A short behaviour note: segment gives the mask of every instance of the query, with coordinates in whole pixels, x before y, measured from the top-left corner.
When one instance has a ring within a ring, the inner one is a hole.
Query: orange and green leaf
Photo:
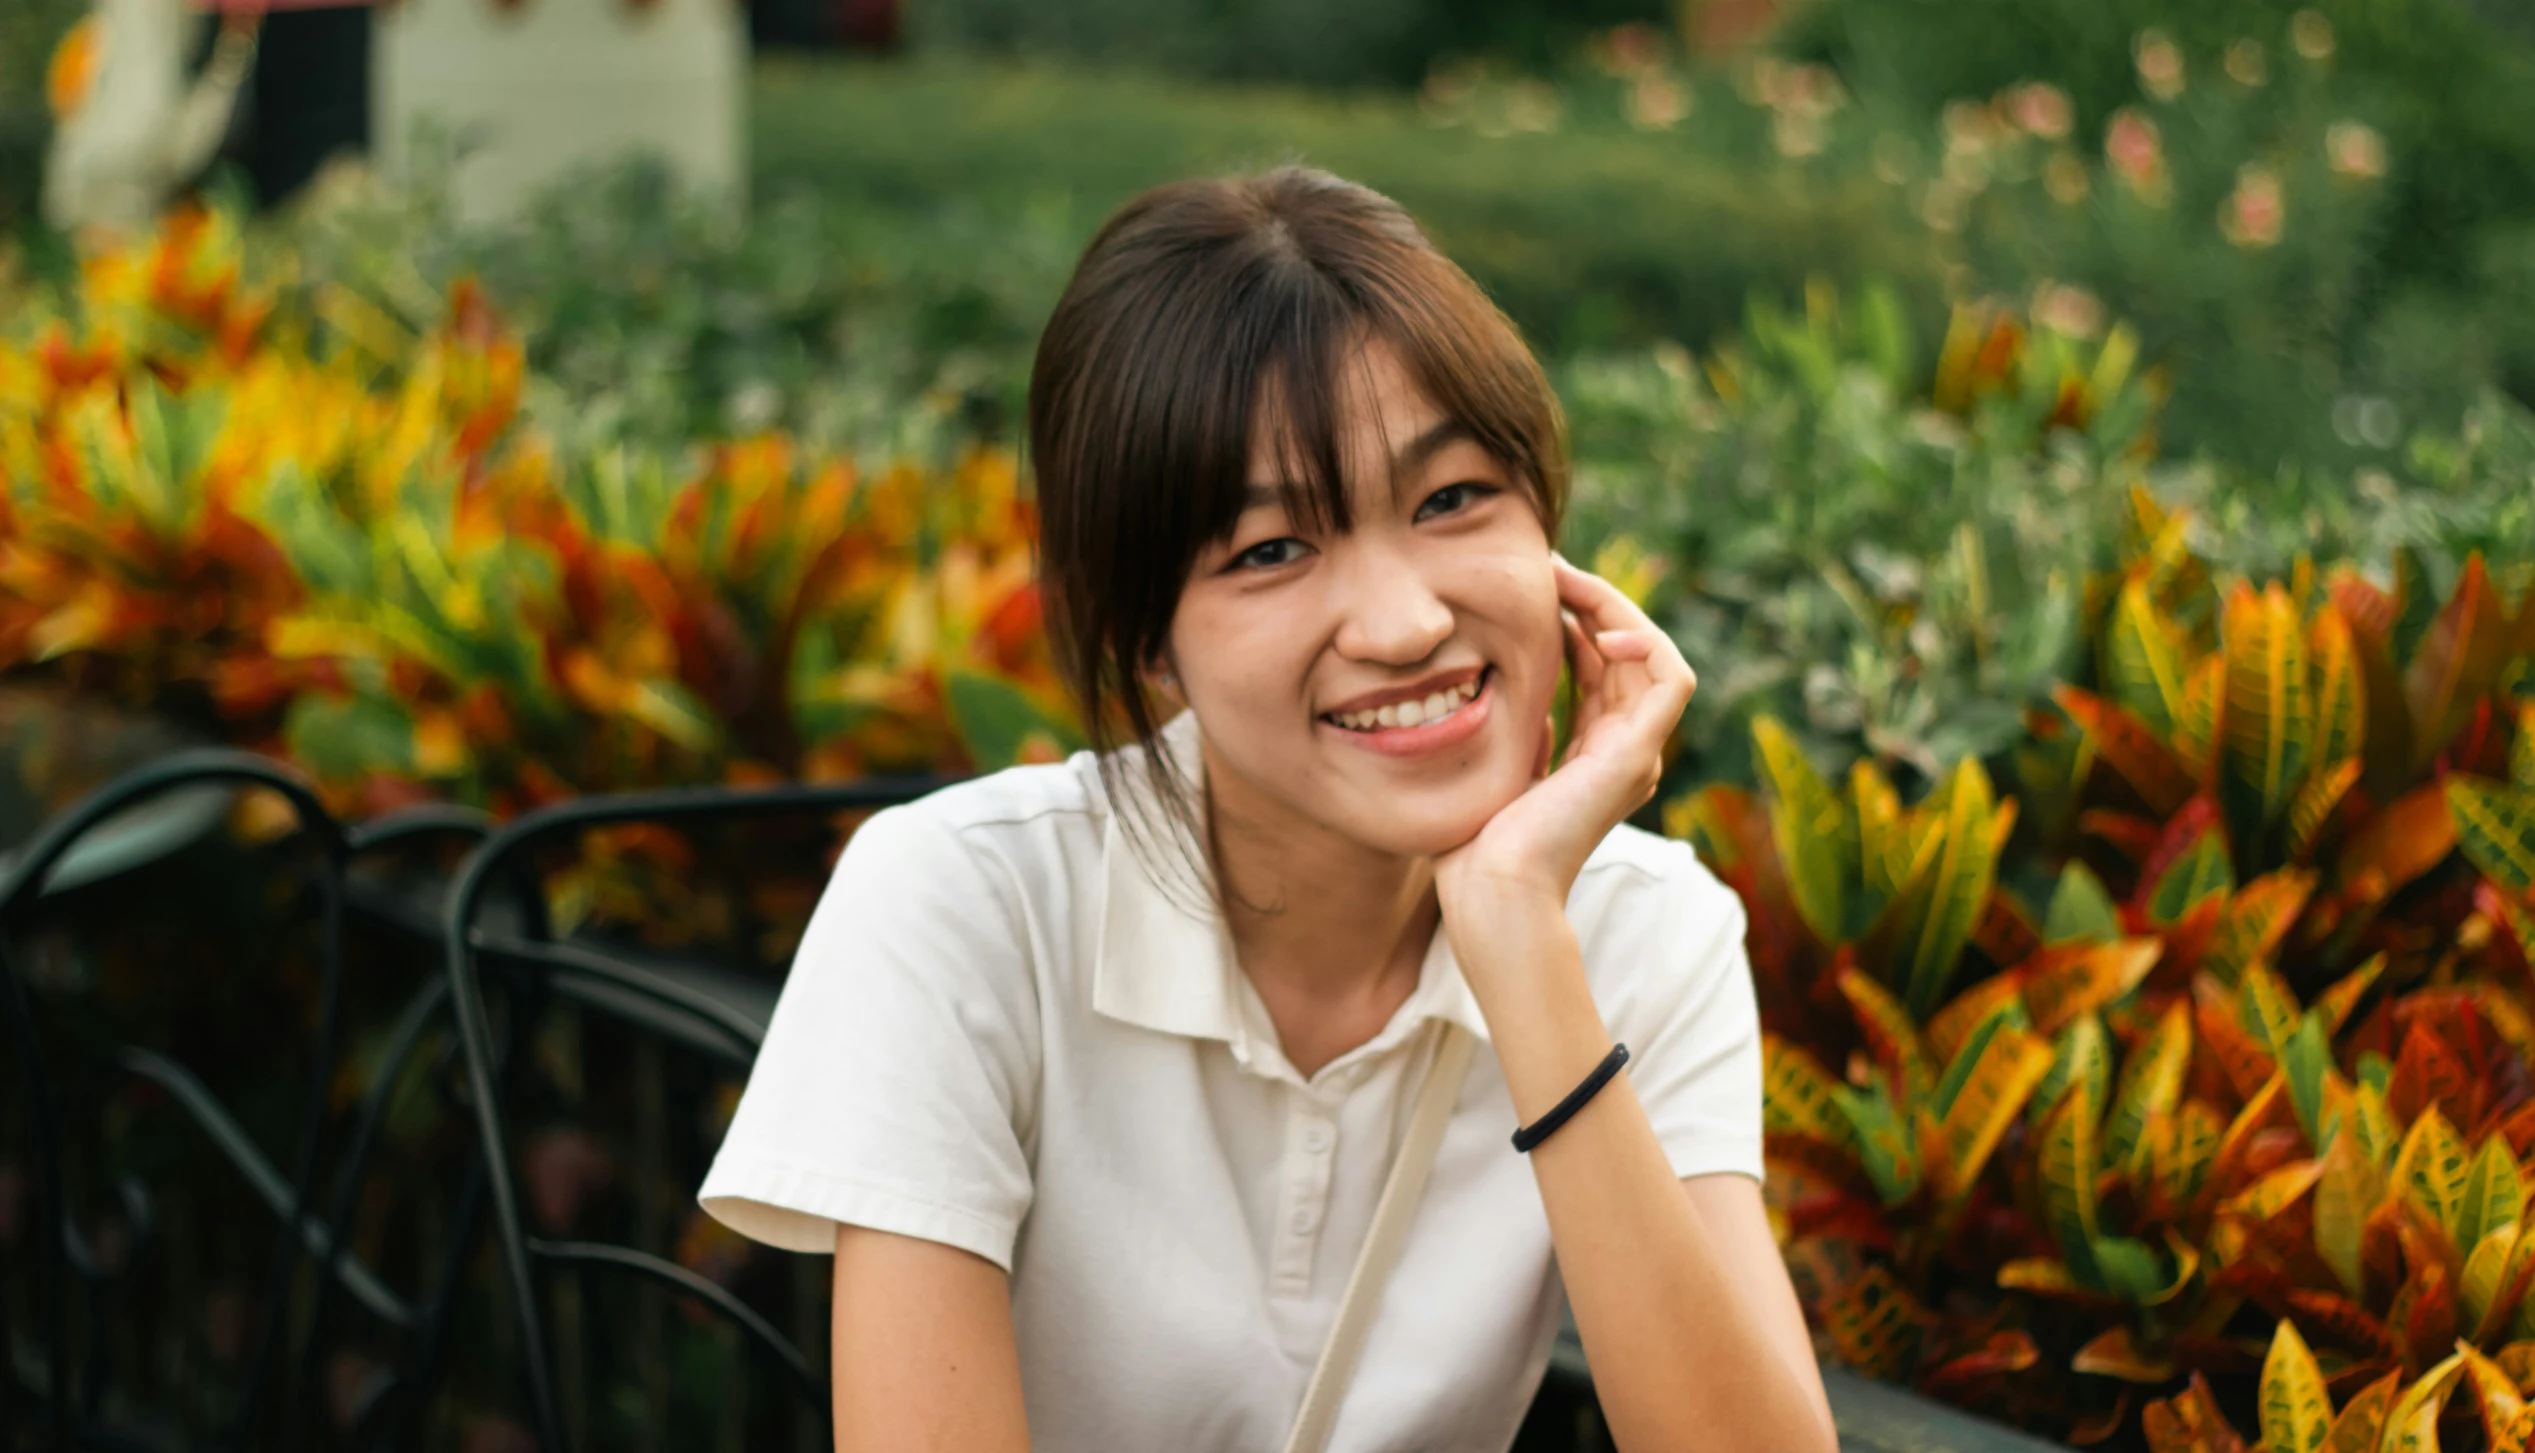
[[[2255,879],[2236,892],[2228,901],[2201,966],[2226,983],[2234,983],[2247,966],[2267,962],[2304,907],[2314,886],[2314,875],[2297,869],[2287,869]]]
[[[2159,735],[2121,706],[2071,685],[2054,687],[2053,698],[2084,733],[2095,754],[2114,769],[2159,814],[2170,813],[2193,795],[2196,776]]]
[[[1956,1067],[1950,1065],[1946,1079],[1953,1092],[1938,1110],[1945,1157],[1943,1164],[1929,1167],[1940,1196],[1956,1200],[1969,1193],[2005,1131],[2022,1111],[2027,1099],[2053,1067],[2054,1053],[2047,1041],[1997,1020],[1988,1035],[1976,1034],[1958,1056],[1957,1067],[1970,1057],[1957,1083]]]
[[[2067,944],[2044,949],[2029,962],[2024,979],[2023,998],[2037,1033],[2053,1034],[2074,1019],[2099,1010],[2138,987],[2153,968],[2164,948],[2158,939],[2143,937],[2091,944]]]
[[[2502,672],[2519,648],[2513,620],[2498,596],[2478,553],[2469,557],[2453,592],[2421,638],[2404,673],[2403,690],[2413,728],[2410,765],[2415,772],[2424,767],[2470,719],[2478,705],[2498,685]]]

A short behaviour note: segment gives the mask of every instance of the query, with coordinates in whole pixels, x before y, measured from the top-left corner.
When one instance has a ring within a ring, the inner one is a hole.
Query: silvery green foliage
[[[2115,549],[2149,407],[2143,388],[2117,368],[2081,428],[2051,422],[2065,378],[2114,349],[2046,333],[2024,340],[2014,366],[1950,412],[1920,398],[1918,355],[1896,306],[1877,292],[1847,311],[1819,292],[1800,316],[1755,306],[1744,343],[1703,362],[1680,350],[1574,362],[1561,372],[1578,455],[1569,553],[1618,566],[1635,547],[1660,560],[1646,602],[1700,671],[1702,684],[1684,728],[1685,771],[1698,778],[1748,777],[1746,720],[1766,710],[1797,729],[1818,762],[1835,767],[1864,754],[1930,778],[1960,755],[1994,756],[2018,736],[2024,711],[2078,666],[2086,579]]]
[[[2131,489],[2192,513],[2190,545],[2221,576],[2284,577],[2299,557],[2420,581],[2423,599],[2443,599],[2470,552],[2482,551],[2506,591],[2535,587],[2535,416],[2503,395],[2485,395],[2453,431],[2419,430],[2395,454],[2396,468],[2284,467],[2264,477],[2205,460],[2159,459],[2154,428],[2160,372],[2135,372],[2123,328],[2089,341],[1999,315],[1963,314],[1933,368],[1922,363],[1898,308],[1874,290],[1846,309],[1818,288],[1798,316],[1756,304],[1742,341],[1701,360],[1678,348],[1572,360],[1559,369],[1578,461],[1566,551],[1631,579],[1702,675],[1684,730],[1679,771],[1689,779],[1749,780],[1747,719],[1766,710],[1799,732],[1816,761],[1834,769],[1862,755],[1928,778],[1963,753],[1996,758],[2057,679],[2082,679],[2084,626],[2131,527]]]

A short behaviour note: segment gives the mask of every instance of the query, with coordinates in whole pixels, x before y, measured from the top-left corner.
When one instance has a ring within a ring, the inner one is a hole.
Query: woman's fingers
[[[1695,678],[1674,644],[1661,631],[1650,629],[1600,632],[1591,638],[1595,654],[1603,664],[1601,691],[1597,694],[1595,720],[1610,718],[1639,740],[1631,745],[1660,752],[1695,689]],[[1581,724],[1576,736],[1584,736]]]
[[[1568,644],[1568,659],[1575,686],[1574,709],[1570,732],[1571,744],[1582,740],[1605,710],[1605,684],[1608,672],[1607,662],[1592,637],[1573,616],[1562,612],[1561,620]]]
[[[1570,756],[1589,752],[1609,766],[1631,765],[1632,774],[1658,775],[1665,747],[1695,688],[1695,676],[1672,640],[1629,597],[1607,582],[1553,555],[1555,577],[1579,695]]]
[[[1561,604],[1574,613],[1590,631],[1653,629],[1653,621],[1619,588],[1553,554],[1553,570]]]

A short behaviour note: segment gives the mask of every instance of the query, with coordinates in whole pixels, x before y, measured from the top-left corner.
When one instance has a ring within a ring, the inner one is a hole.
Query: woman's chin
[[[1468,843],[1529,784],[1525,781],[1506,786],[1495,784],[1457,784],[1452,791],[1416,794],[1386,804],[1376,820],[1368,825],[1367,843],[1403,856],[1430,857],[1442,855]]]

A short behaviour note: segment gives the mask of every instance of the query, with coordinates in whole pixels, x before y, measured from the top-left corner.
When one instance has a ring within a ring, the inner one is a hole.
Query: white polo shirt
[[[787,1250],[831,1252],[837,1222],[949,1243],[1008,1270],[1032,1446],[1044,1453],[1271,1453],[1282,1445],[1370,1222],[1440,1019],[1462,1024],[1481,1042],[1330,1441],[1332,1453],[1507,1447],[1540,1383],[1563,1296],[1529,1162],[1509,1146],[1516,1117],[1484,1022],[1442,932],[1435,934],[1414,992],[1381,1033],[1306,1079],[1290,1065],[1215,913],[1193,911],[1121,836],[1092,757],[1012,769],[874,816],[852,839],[806,933],[737,1114],[699,1195],[706,1210],[743,1234]],[[1581,872],[1568,904],[1597,1004],[1632,1056],[1628,1072],[1677,1174],[1762,1173],[1759,1029],[1738,901],[1678,843],[1621,827]],[[1183,715],[1164,740],[1193,761],[1194,723]]]

